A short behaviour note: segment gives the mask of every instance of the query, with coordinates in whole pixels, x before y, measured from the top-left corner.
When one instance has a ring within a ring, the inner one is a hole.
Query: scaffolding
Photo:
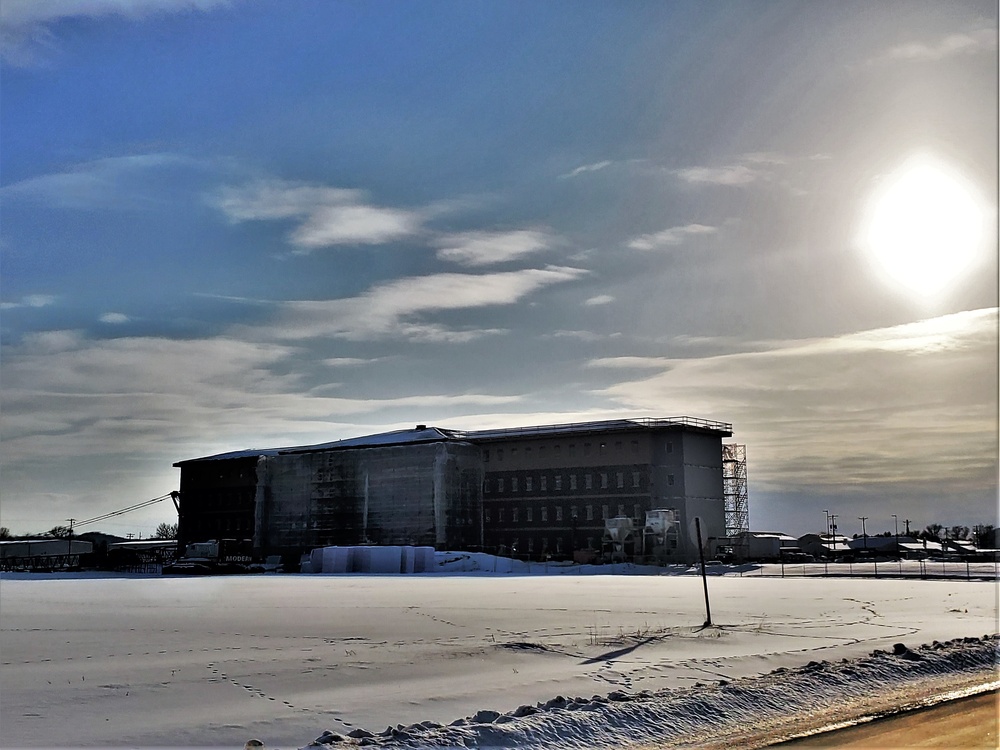
[[[745,559],[748,550],[746,548],[749,537],[749,505],[747,481],[746,446],[742,444],[722,444],[726,535],[732,542],[734,559],[739,560]]]

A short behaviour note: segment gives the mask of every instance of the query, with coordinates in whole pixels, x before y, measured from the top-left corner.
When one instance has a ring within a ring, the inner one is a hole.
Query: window
[[[577,477],[574,473],[569,476],[569,490],[577,490]]]
[[[616,441],[615,444],[615,450],[620,452],[622,450],[623,446],[622,441]]]
[[[633,506],[633,518],[637,519],[641,519],[641,507],[638,503]]]
[[[504,491],[504,479],[505,478],[501,477],[497,479],[497,489],[498,493],[503,493]]]
[[[561,537],[557,537],[556,542],[556,551],[557,553],[561,553],[563,548],[563,537],[559,536]]]
[[[533,510],[530,506],[526,508],[526,521],[529,522],[529,523],[533,521]]]
[[[593,486],[593,479],[592,474],[588,473],[584,475],[585,484],[585,489],[590,490]]]
[[[608,475],[605,471],[600,474],[601,489],[608,489]]]
[[[624,504],[619,504],[618,506],[618,510],[617,512],[619,517],[624,517],[625,515],[625,508]]]
[[[498,517],[498,523],[501,523],[500,524],[504,523],[504,510],[503,508],[499,508],[497,513]]]
[[[534,550],[534,541],[533,537],[529,537],[528,540],[527,545],[527,549],[529,553],[533,552]]]
[[[668,485],[674,485],[674,475],[672,474],[668,474],[667,477],[667,481]]]
[[[515,446],[514,448],[511,448],[510,451],[512,458],[516,453],[517,455],[518,450]]]
[[[547,475],[542,475],[540,478],[540,490],[543,492],[547,491]]]
[[[609,506],[607,505],[603,505],[602,508],[602,519],[605,520],[609,518]]]
[[[561,444],[557,444],[553,446],[553,451],[557,454],[561,454]]]
[[[533,492],[533,478],[530,476],[525,477],[525,492]]]
[[[519,509],[516,507],[512,509],[512,522],[516,524],[519,520]]]
[[[556,516],[555,520],[558,522],[563,520],[563,510],[562,506],[555,506]]]
[[[593,520],[593,505],[587,505],[585,509],[586,515],[586,520],[591,521]]]
[[[488,463],[490,459],[490,453],[489,449],[484,449],[483,452],[483,459],[484,463]]]
[[[502,448],[498,448],[496,452],[498,462],[503,460],[504,451]]]
[[[669,440],[666,444],[666,453],[672,453],[673,451],[673,443]]]
[[[484,494],[489,494],[490,490],[490,482],[488,479],[484,479],[483,486],[483,490]]]
[[[634,471],[636,472],[632,472],[632,488],[636,488],[640,487],[640,472]]]
[[[584,455],[589,455],[591,452],[591,444],[589,443],[585,443],[584,446],[583,451]]]
[[[485,509],[484,512],[484,519],[485,523],[491,523],[491,512],[489,509]]]
[[[554,477],[555,485],[555,490],[559,491],[562,490],[562,475],[557,475]]]
[[[600,444],[599,442],[599,452],[600,454],[604,454],[606,450],[607,445],[605,442],[601,442]]]
[[[571,456],[575,455],[575,444],[569,444],[568,447],[568,454]]]
[[[543,505],[540,509],[540,518],[542,522],[548,522],[548,507]]]
[[[624,472],[617,472],[616,477],[616,485],[618,489],[624,488]]]
[[[526,446],[524,449],[524,451],[526,454],[531,452],[532,448],[530,446]]]
[[[632,440],[631,443],[631,449],[633,453],[638,453],[639,449],[639,441],[637,440]]]
[[[570,518],[574,521],[578,519],[578,509],[576,505],[570,507]]]
[[[511,492],[514,493],[518,492],[518,477],[511,477]]]

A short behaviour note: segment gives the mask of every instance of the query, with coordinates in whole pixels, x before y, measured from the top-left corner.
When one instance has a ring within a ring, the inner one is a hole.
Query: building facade
[[[616,553],[629,559],[652,553],[646,512],[673,519],[674,533],[657,537],[655,553],[661,559],[691,562],[698,556],[693,520],[698,517],[704,539],[726,535],[722,439],[733,434],[730,424],[681,417],[662,419],[622,420],[465,432],[426,426],[313,446],[241,451],[180,462],[179,543],[226,538],[251,538],[258,556],[281,555],[290,562],[312,548],[331,545],[431,545],[439,549],[496,551],[536,559],[580,557],[581,552],[596,557],[607,551],[609,522],[622,528]]]

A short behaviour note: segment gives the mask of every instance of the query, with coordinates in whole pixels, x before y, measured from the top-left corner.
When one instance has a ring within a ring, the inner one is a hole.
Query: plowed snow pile
[[[406,576],[294,575],[191,577],[0,575],[0,747],[225,747],[239,750],[249,738],[260,738],[268,749],[303,747],[315,738],[342,745],[592,748],[665,741],[702,745],[761,734],[773,738],[800,726],[839,722],[844,711],[879,711],[960,684],[992,680],[997,641],[981,637],[997,632],[997,584],[993,581],[711,577],[712,627],[701,628],[705,615],[701,578],[684,575],[493,575],[491,561],[480,561],[478,573]],[[913,649],[893,654],[896,643]]]

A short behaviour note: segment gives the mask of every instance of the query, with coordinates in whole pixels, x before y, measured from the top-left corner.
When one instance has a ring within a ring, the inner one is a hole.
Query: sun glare
[[[888,281],[922,297],[932,297],[943,293],[977,264],[983,254],[988,233],[988,212],[981,198],[969,182],[949,167],[927,156],[911,159],[884,180],[869,201],[860,241],[874,265]]]

